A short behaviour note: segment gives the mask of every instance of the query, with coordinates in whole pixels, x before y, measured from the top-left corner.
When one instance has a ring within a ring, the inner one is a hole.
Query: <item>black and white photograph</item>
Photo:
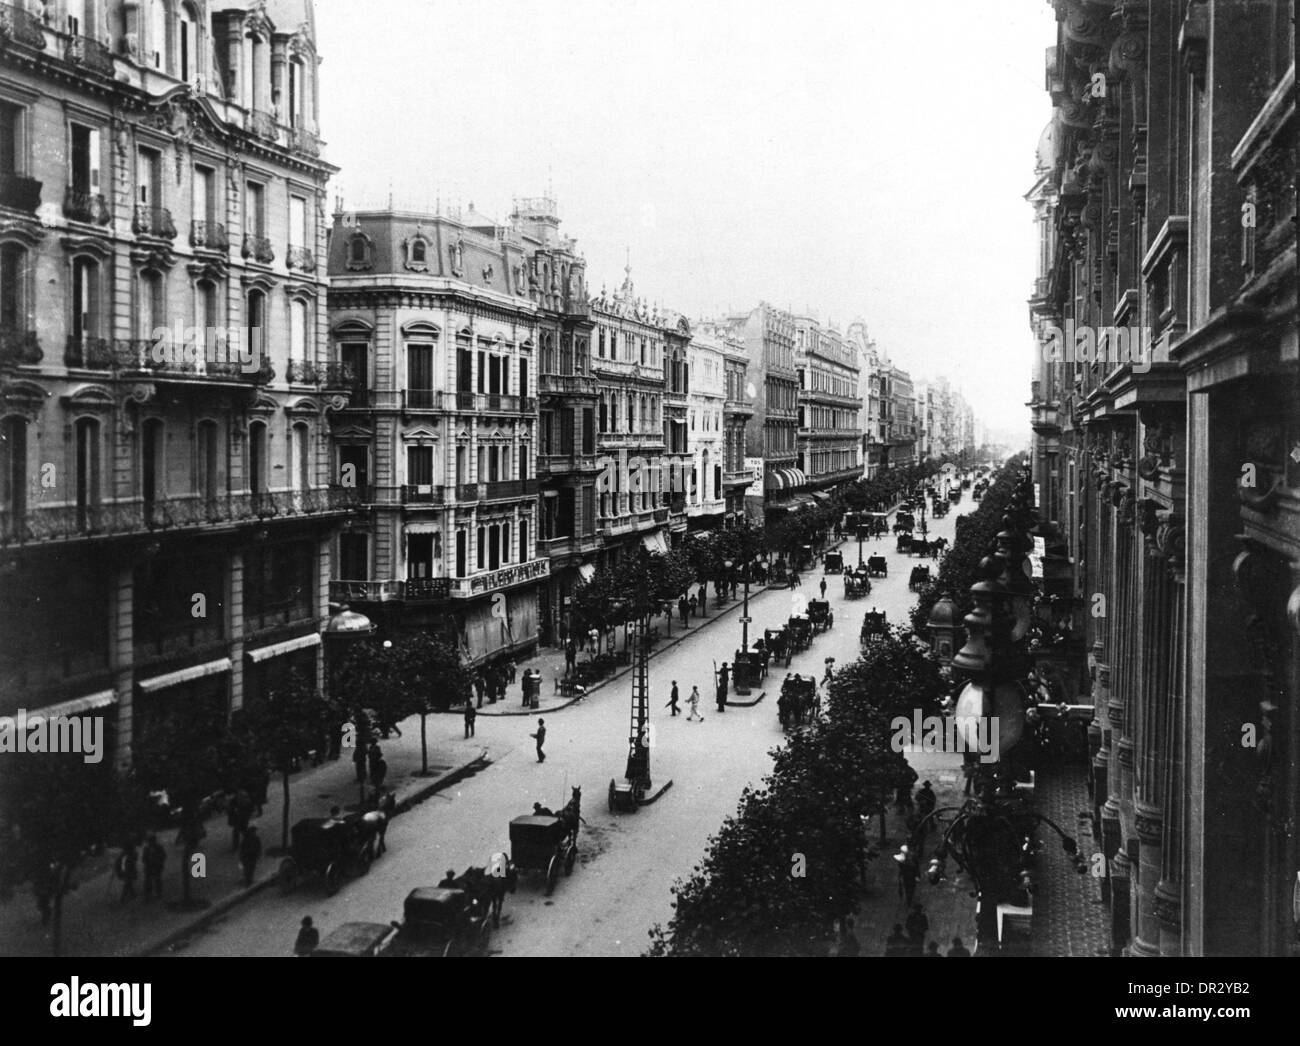
[[[386,0],[5,0],[0,3],[0,957],[41,960],[35,1014],[148,1024],[150,1005],[211,997],[219,983],[174,959],[324,957],[1177,958],[1177,967],[1096,964],[1098,1020],[1248,1021],[1281,1000],[1224,959],[1300,957],[1300,441],[1295,0],[807,0]],[[318,980],[320,964],[258,975],[286,985],[418,986],[408,966]],[[995,984],[996,972],[926,976],[886,963],[879,983]]]

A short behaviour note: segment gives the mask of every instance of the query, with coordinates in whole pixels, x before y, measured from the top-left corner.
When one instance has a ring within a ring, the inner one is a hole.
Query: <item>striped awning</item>
[[[108,689],[90,695],[34,710],[29,710],[26,714],[29,721],[36,716],[51,718],[59,716],[74,716],[115,704],[117,700],[114,689]]]
[[[807,477],[801,469],[786,467],[788,468],[776,468],[767,470],[765,481],[766,488],[779,490],[792,489],[799,489],[807,484]]]
[[[138,685],[143,693],[151,693],[212,675],[230,671],[232,664],[230,658],[226,657],[220,659],[182,669],[146,680],[139,681]]]
[[[667,542],[662,531],[656,530],[655,532],[642,535],[642,543],[644,548],[653,553],[666,553],[668,550]]]
[[[255,663],[259,663],[270,658],[283,655],[301,649],[314,647],[320,644],[321,638],[318,633],[310,633],[303,636],[251,650],[246,650],[246,655]]]

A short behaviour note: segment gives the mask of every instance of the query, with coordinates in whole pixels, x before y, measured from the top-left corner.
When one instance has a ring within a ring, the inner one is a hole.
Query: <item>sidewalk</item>
[[[193,881],[191,895],[211,902],[205,909],[180,911],[170,907],[181,895],[180,868],[183,853],[175,844],[175,828],[157,833],[167,852],[162,900],[120,900],[122,884],[111,873],[117,850],[86,861],[72,875],[76,885],[63,899],[61,955],[68,956],[129,956],[161,951],[172,941],[188,935],[276,881],[281,856],[275,851],[281,843],[283,787],[278,776],[272,778],[262,816],[254,819],[265,849],[252,886],[245,888],[224,814],[208,818],[202,853],[206,862],[206,877]],[[415,717],[402,725],[404,736],[379,742],[389,765],[388,785],[396,790],[399,813],[421,799],[456,782],[486,763],[486,749],[477,749],[472,757],[430,747],[428,777],[418,776],[421,768],[419,720]],[[291,779],[289,825],[303,818],[327,816],[334,804],[346,811],[357,809],[360,795],[348,749],[340,759],[298,772]],[[29,883],[21,885],[8,902],[0,903],[0,954],[8,956],[49,956],[53,945],[47,927],[42,926]]]

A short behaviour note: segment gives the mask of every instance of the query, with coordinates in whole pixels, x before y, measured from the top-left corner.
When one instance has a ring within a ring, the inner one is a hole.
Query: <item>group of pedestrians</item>
[[[471,683],[477,696],[477,707],[482,708],[486,696],[490,704],[505,699],[507,686],[515,683],[517,675],[517,666],[513,659],[508,659],[503,663],[488,665],[474,672]]]
[[[119,854],[113,874],[122,882],[121,900],[125,902],[136,898],[136,884],[142,864],[144,873],[143,894],[144,899],[162,898],[162,875],[166,860],[166,851],[151,832],[146,838],[140,855],[134,842],[128,844]],[[45,909],[40,904],[40,897],[38,891],[38,903],[44,917]]]
[[[368,778],[375,790],[383,789],[388,770],[388,765],[377,741],[373,741],[368,745],[358,744],[353,758],[356,775],[356,782],[360,785],[364,785]]]

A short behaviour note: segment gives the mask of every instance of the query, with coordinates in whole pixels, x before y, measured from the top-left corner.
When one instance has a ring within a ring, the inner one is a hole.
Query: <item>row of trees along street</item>
[[[858,907],[867,862],[879,856],[863,830],[863,817],[881,815],[898,787],[912,785],[917,775],[890,743],[893,717],[938,714],[940,700],[949,688],[928,645],[917,642],[939,591],[958,585],[963,596],[998,530],[1019,466],[1015,460],[1000,471],[976,513],[958,523],[958,541],[913,617],[914,632],[897,628],[832,678],[826,717],[791,737],[775,754],[774,768],[759,788],[746,788],[735,815],[726,819],[691,875],[673,887],[675,912],[667,927],[652,928],[649,956],[826,954],[836,939],[836,927]]]
[[[293,775],[314,752],[321,756],[336,746],[365,746],[382,731],[413,715],[421,716],[422,772],[428,773],[427,716],[463,701],[469,693],[470,676],[453,647],[427,634],[401,634],[389,641],[355,640],[332,670],[330,693],[322,693],[297,672],[263,699],[229,717],[218,711],[197,711],[164,720],[135,742],[131,767],[121,771],[109,760],[87,765],[78,752],[0,762],[0,781],[6,837],[0,844],[0,889],[11,890],[26,879],[49,893],[54,953],[59,951],[62,902],[79,866],[106,848],[139,843],[147,832],[175,829],[184,854],[180,866],[183,906],[207,905],[191,895],[192,858],[205,835],[204,816],[223,806],[219,798],[242,788],[256,797],[272,773],[280,776],[283,793],[280,847],[288,848]],[[161,809],[156,795],[165,791],[168,805]]]

